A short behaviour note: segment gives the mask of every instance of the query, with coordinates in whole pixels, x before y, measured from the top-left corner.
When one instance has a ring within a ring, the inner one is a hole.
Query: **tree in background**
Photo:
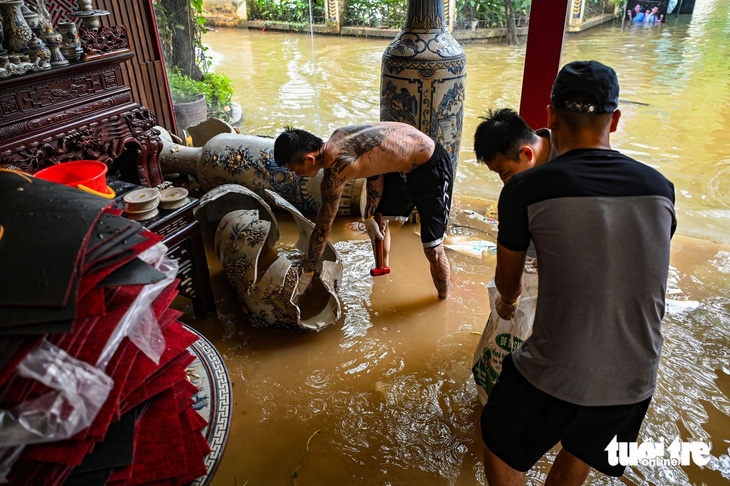
[[[168,65],[173,67],[185,75],[196,81],[202,81],[204,76],[203,71],[208,65],[201,39],[205,31],[202,5],[204,0],[156,0],[153,2],[163,51],[163,55]]]
[[[190,102],[194,96],[201,93],[206,95],[208,115],[228,121],[232,121],[232,98],[234,89],[230,79],[223,74],[217,74],[208,70],[212,62],[206,55],[207,48],[202,44],[202,36],[206,31],[204,25],[206,20],[203,14],[203,0],[155,0],[153,4],[166,66],[171,95],[174,103]]]
[[[505,11],[506,17],[507,39],[507,43],[510,45],[518,44],[515,18],[514,7],[511,0],[504,0]]]

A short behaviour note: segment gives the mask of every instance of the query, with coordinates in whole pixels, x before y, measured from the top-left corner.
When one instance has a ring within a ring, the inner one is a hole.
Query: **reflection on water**
[[[452,269],[452,295],[444,302],[437,298],[415,226],[393,227],[392,274],[371,279],[372,254],[365,234],[348,229],[349,218],[338,219],[331,235],[345,265],[341,295],[344,315],[337,324],[316,335],[250,327],[208,244],[218,315],[197,321],[186,299],[175,300],[185,312],[184,320],[203,332],[222,353],[235,386],[232,428],[227,449],[212,485],[289,485],[296,469],[299,485],[484,485],[478,404],[470,370],[474,349],[488,315],[486,283],[494,273],[494,254],[486,251],[480,258],[449,250]],[[657,390],[640,436],[645,441],[699,440],[710,443],[712,458],[708,466],[640,466],[630,469],[621,481],[592,473],[588,484],[724,484],[730,479],[730,351],[730,234],[726,218],[730,215],[730,105],[728,41],[730,0],[697,2],[695,20],[671,17],[666,25],[651,29],[611,26],[566,39],[563,60],[596,59],[616,68],[622,88],[622,121],[612,140],[614,147],[659,169],[676,184],[679,231],[673,243],[669,286],[672,300],[700,302],[699,308],[665,316],[665,340]],[[310,38],[304,35],[224,29],[204,37],[216,59],[215,69],[232,77],[245,114],[243,133],[274,136],[286,125],[294,125],[327,137],[337,126],[379,119],[380,58],[388,41],[316,36],[317,84],[315,88]],[[501,181],[475,162],[471,137],[485,107],[518,106],[525,46],[465,44],[469,68],[463,141],[449,237],[493,240],[490,227],[473,216],[486,214],[501,190]],[[526,484],[542,484],[555,450],[529,472]],[[284,220],[281,233],[294,240],[294,225]],[[318,96],[319,120],[313,96]]]

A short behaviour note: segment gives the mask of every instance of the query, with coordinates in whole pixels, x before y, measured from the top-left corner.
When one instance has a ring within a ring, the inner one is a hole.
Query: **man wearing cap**
[[[522,484],[522,475],[556,444],[563,445],[548,475],[546,485],[581,485],[592,468],[611,476],[622,476],[625,466],[609,458],[607,448],[612,441],[635,442],[655,388],[662,341],[661,324],[668,271],[671,238],[676,227],[673,185],[657,171],[610,148],[609,137],[619,122],[617,77],[613,69],[595,61],[580,61],[564,65],[554,83],[548,113],[548,123],[558,158],[515,176],[505,183],[499,199],[499,230],[495,282],[500,294],[496,310],[503,319],[511,319],[519,302],[526,249],[532,239],[540,262],[539,297],[532,335],[515,351],[504,359],[501,374],[480,419],[485,447],[485,470],[490,486]]]

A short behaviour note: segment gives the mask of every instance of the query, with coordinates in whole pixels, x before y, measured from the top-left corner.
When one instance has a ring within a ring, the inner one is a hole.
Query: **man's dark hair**
[[[538,136],[517,112],[509,108],[502,108],[497,110],[488,110],[487,114],[477,128],[474,135],[474,148],[478,160],[486,163],[490,161],[499,153],[512,160],[518,160],[520,147],[525,144],[532,143],[538,141]]]
[[[274,160],[276,164],[283,167],[288,163],[299,159],[302,155],[312,152],[319,151],[324,143],[322,139],[304,130],[297,129],[287,126],[284,130],[277,138],[274,145]]]

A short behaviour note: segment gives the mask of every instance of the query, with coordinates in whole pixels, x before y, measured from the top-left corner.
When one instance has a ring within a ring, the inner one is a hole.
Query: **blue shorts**
[[[428,161],[407,173],[396,172],[384,174],[384,185],[383,194],[375,212],[380,213],[385,217],[409,217],[414,207],[418,210],[421,225],[421,238],[424,248],[432,248],[442,243],[447,229],[453,186],[453,166],[449,154],[441,144],[436,141],[434,152]]]
[[[514,365],[511,354],[504,358],[500,376],[481,415],[482,437],[489,450],[515,470],[526,472],[547,452],[560,441],[565,450],[601,473],[617,477],[623,475],[625,466],[608,464],[608,453],[605,449],[616,435],[618,442],[631,442],[635,441],[652,397],[634,404],[610,406],[581,406],[558,399],[538,389],[522,376]]]

